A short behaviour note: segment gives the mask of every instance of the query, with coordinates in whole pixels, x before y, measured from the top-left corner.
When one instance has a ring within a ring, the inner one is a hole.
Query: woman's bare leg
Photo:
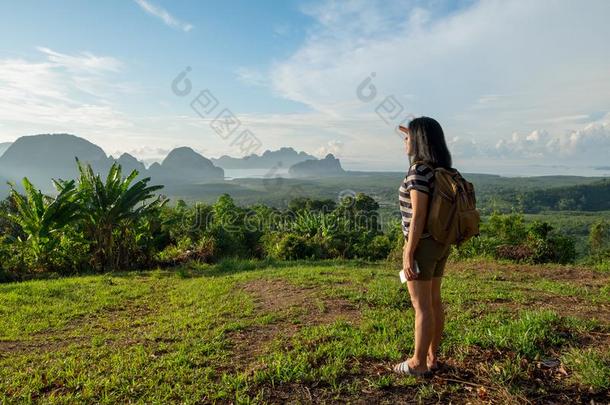
[[[409,359],[409,366],[416,371],[425,371],[428,369],[426,361],[427,354],[434,334],[434,319],[431,302],[432,298],[431,291],[432,281],[416,280],[407,282],[412,304],[415,310],[415,352],[413,357]]]
[[[427,365],[434,368],[437,364],[437,354],[441,339],[444,327],[445,316],[441,298],[441,287],[442,277],[433,277],[431,285],[431,298],[434,320],[434,330],[433,337],[430,343],[427,358]]]

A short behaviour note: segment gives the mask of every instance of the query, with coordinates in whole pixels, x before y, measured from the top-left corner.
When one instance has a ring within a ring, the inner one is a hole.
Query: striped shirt
[[[434,173],[432,169],[422,164],[415,164],[410,167],[399,189],[399,204],[402,220],[402,229],[405,239],[407,239],[412,215],[412,205],[409,190],[414,189],[423,192],[431,196],[431,193],[434,186]],[[431,236],[428,232],[423,232],[421,236],[422,238]]]

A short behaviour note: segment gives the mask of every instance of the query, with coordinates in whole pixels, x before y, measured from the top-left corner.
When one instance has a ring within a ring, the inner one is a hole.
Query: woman
[[[415,353],[412,357],[394,366],[396,372],[420,376],[427,376],[438,368],[437,353],[444,325],[444,314],[441,299],[441,282],[446,262],[450,252],[450,245],[441,244],[432,238],[425,228],[427,217],[428,204],[434,185],[434,172],[432,168],[440,167],[451,168],[452,160],[445,141],[443,130],[437,121],[428,117],[419,117],[409,123],[408,128],[399,127],[405,134],[405,148],[411,164],[407,174],[399,190],[399,202],[402,219],[402,228],[405,239],[403,250],[403,267],[412,304],[415,310]]]

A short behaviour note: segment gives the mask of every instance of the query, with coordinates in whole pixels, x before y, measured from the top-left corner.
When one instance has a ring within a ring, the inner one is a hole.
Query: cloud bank
[[[451,9],[450,2],[397,1],[392,3],[377,1],[319,2],[302,10],[316,20],[303,45],[289,57],[274,64],[269,74],[274,92],[282,97],[305,104],[319,113],[340,118],[335,130],[346,133],[345,148],[354,150],[359,158],[366,159],[369,154],[386,154],[389,161],[400,161],[401,145],[391,138],[391,129],[371,114],[383,95],[393,95],[405,108],[405,113],[435,117],[441,122],[457,156],[465,163],[468,158],[487,153],[489,157],[552,158],[556,152],[582,162],[590,162],[591,157],[600,158],[599,149],[608,152],[607,126],[592,123],[596,114],[610,111],[610,47],[606,41],[610,36],[610,27],[606,21],[610,11],[610,3],[602,0],[592,0],[585,5],[565,0],[530,2],[513,0],[466,2],[456,9]],[[376,101],[365,106],[355,98],[356,86],[372,73],[379,96]],[[348,122],[367,116],[371,119],[356,127]]]

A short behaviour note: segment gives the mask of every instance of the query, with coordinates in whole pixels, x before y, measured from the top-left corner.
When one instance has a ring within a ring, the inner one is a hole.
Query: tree
[[[375,235],[380,232],[379,216],[378,213],[379,205],[375,200],[375,199],[363,193],[358,193],[354,196],[349,196],[342,198],[339,205],[334,212],[338,215],[342,216],[351,223],[353,227],[359,231],[363,231]]]
[[[92,253],[91,263],[95,268],[104,270],[118,268],[120,264],[129,263],[125,246],[129,241],[128,236],[134,237],[134,229],[143,218],[155,212],[168,201],[160,195],[155,198],[155,191],[164,187],[160,185],[148,186],[151,177],[144,178],[132,184],[138,174],[138,170],[133,170],[128,177],[122,177],[121,166],[114,162],[104,182],[99,174],[94,173],[90,164],[84,165],[77,160],[80,176],[78,180],[78,194],[81,202],[83,234],[90,240]]]
[[[33,255],[36,269],[41,270],[48,267],[51,254],[60,240],[60,234],[68,224],[78,217],[79,213],[76,188],[74,180],[70,181],[54,181],[55,188],[59,191],[58,195],[54,198],[44,195],[41,191],[36,189],[28,179],[24,178],[22,182],[25,192],[24,196],[15,190],[14,185],[9,183],[11,189],[10,193],[16,212],[9,211],[4,214],[9,220],[18,225],[27,236],[24,240],[18,235],[18,241],[27,245]]]
[[[605,246],[608,235],[610,228],[609,224],[604,220],[599,220],[591,225],[589,236],[589,244],[591,253],[595,254],[601,251]]]

